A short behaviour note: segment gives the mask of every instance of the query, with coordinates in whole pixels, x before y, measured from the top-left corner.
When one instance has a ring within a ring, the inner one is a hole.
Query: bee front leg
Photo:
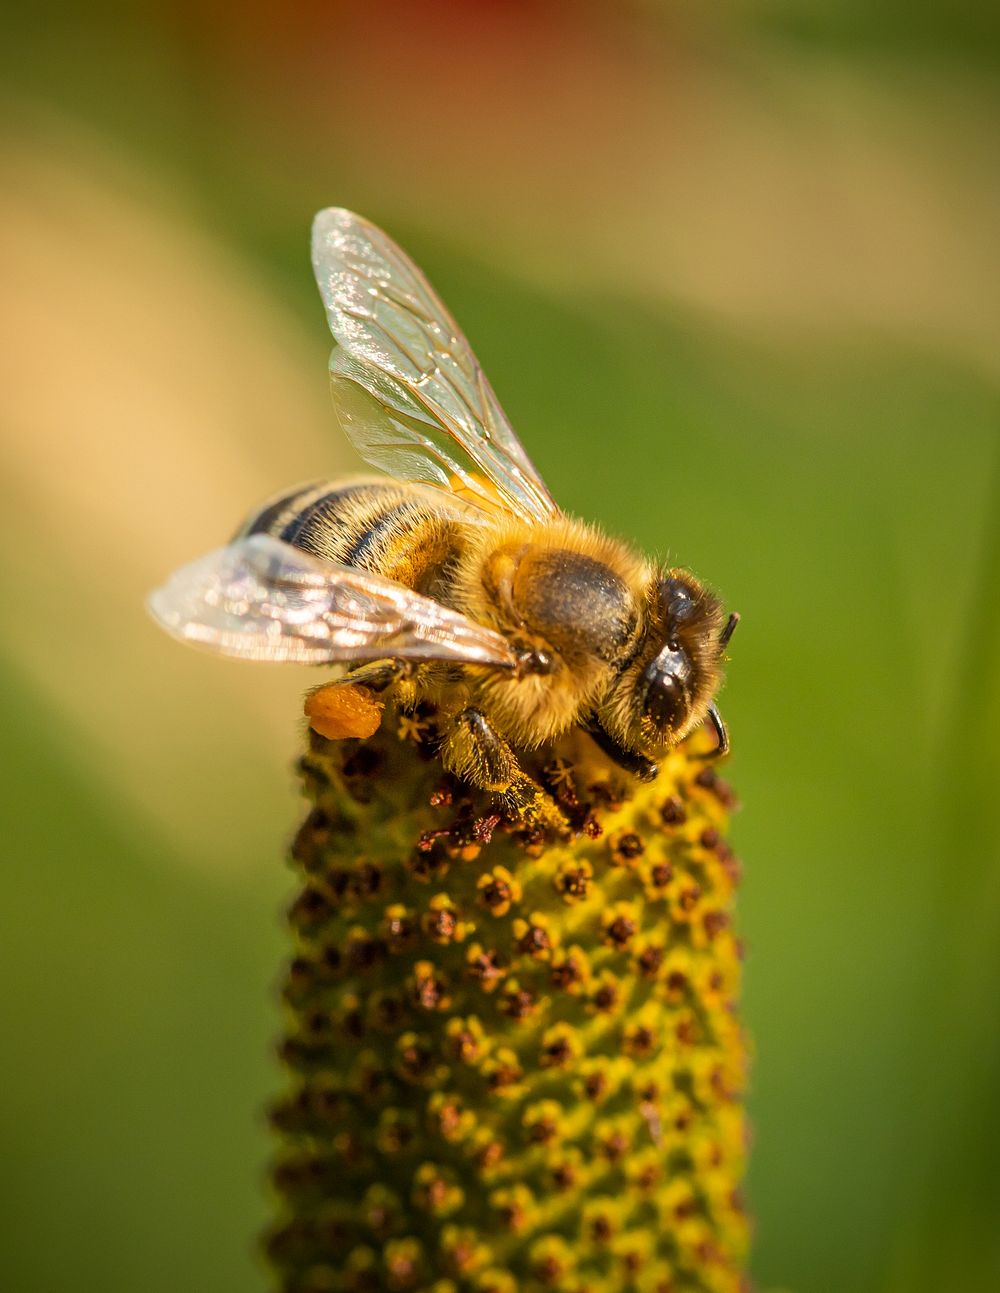
[[[659,770],[657,764],[642,756],[626,750],[612,737],[596,719],[592,719],[583,725],[600,750],[621,768],[633,775],[640,781],[648,783],[655,779]]]
[[[467,707],[455,717],[442,745],[441,756],[445,768],[461,779],[480,789],[501,793],[508,791],[521,772],[516,756],[510,746],[496,731],[482,712],[474,707]]]
[[[500,735],[481,711],[469,706],[456,716],[443,742],[441,756],[445,769],[479,789],[489,791],[499,796],[513,816],[539,820],[559,828],[565,828],[565,821],[560,810],[540,786],[521,769],[514,751]]]

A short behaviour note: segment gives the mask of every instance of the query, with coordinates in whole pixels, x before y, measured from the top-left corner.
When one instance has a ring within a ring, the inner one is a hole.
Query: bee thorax
[[[594,657],[609,664],[623,657],[628,651],[636,630],[638,616],[628,584],[606,564],[584,554],[567,550],[537,547],[528,549],[518,564],[511,588],[512,609],[530,631],[539,635],[570,663]]]

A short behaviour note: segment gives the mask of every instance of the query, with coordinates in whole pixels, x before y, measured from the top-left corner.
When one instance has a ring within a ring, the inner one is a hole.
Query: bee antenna
[[[730,614],[729,618],[719,637],[719,644],[720,650],[724,650],[728,644],[740,620],[740,614],[735,612]]]
[[[717,746],[700,757],[707,759],[714,759],[726,755],[730,749],[728,729],[714,701],[709,707],[705,721],[710,721],[717,735]]]

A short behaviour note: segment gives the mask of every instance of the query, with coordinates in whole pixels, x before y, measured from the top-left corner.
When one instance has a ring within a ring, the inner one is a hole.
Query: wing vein
[[[416,661],[448,661],[506,670],[514,667],[517,658],[506,639],[449,607],[378,575],[322,560],[264,533],[243,537],[177,571],[150,599],[150,611],[167,631],[220,653],[247,659],[293,661],[305,663],[350,662],[389,656]]]
[[[420,482],[454,494],[488,513],[512,514],[536,524],[559,512],[509,424],[465,336],[420,271],[384,233],[351,212],[335,208],[320,212],[313,227],[313,263],[336,346],[331,362],[334,396],[346,432],[366,460],[400,478]]]

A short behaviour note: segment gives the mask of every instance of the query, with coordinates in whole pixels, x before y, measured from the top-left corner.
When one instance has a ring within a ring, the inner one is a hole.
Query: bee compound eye
[[[688,686],[692,672],[691,662],[686,653],[672,642],[668,642],[647,667],[643,676],[645,687],[642,704],[645,714],[660,729],[674,728],[681,722],[688,707]]]
[[[667,673],[659,673],[648,686],[644,700],[644,708],[647,715],[658,727],[670,727],[678,720],[684,705],[684,696],[682,686],[675,675]]]

